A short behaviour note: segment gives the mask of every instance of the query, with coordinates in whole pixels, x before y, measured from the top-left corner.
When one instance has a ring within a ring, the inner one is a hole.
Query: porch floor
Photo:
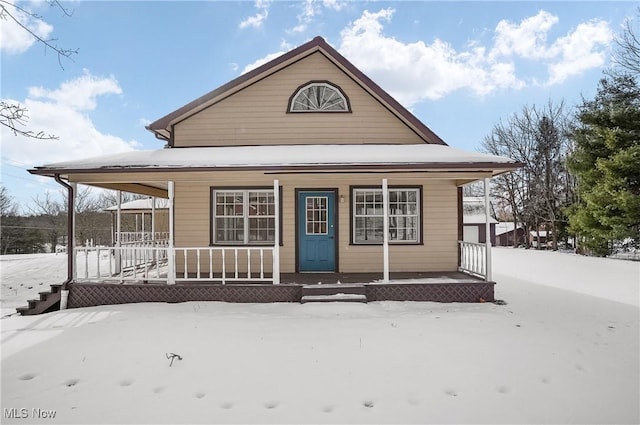
[[[313,273],[282,273],[280,279],[282,284],[299,284],[303,285],[324,284],[349,283],[374,284],[382,284],[383,273]],[[460,272],[392,272],[390,275],[390,284],[432,284],[455,283],[477,283],[484,282],[484,280],[466,273]]]

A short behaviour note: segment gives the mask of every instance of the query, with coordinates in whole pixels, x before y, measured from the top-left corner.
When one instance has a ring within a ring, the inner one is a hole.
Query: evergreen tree
[[[569,159],[569,167],[577,177],[579,202],[568,210],[570,226],[578,235],[584,246],[594,254],[603,256],[609,254],[614,243],[630,238],[636,245],[640,240],[640,90],[634,77],[627,74],[613,74],[601,80],[594,100],[584,100],[577,113],[579,124],[571,133],[575,143],[575,150]]]

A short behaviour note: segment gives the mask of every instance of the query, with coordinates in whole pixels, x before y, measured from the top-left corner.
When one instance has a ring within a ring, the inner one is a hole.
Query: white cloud
[[[98,96],[123,93],[114,77],[102,78],[93,76],[87,72],[83,76],[63,83],[55,91],[42,88],[30,88],[28,97],[22,102],[10,99],[2,99],[10,103],[20,103],[28,109],[28,128],[37,131],[41,130],[58,136],[59,140],[39,140],[15,135],[4,125],[1,129],[3,160],[15,161],[21,163],[36,165],[54,162],[135,150],[139,145],[134,141],[126,141],[116,136],[102,133],[94,124],[85,112],[96,108]]]
[[[541,10],[537,15],[524,19],[517,25],[505,20],[500,21],[496,28],[495,42],[489,58],[516,56],[524,59],[537,60],[541,63],[546,65],[549,73],[546,84],[551,85],[561,83],[572,75],[577,75],[589,69],[601,67],[604,63],[607,49],[613,38],[613,34],[607,22],[600,20],[594,20],[581,23],[565,36],[557,39],[551,43],[547,41],[548,33],[559,21],[558,17]]]
[[[363,71],[377,82],[399,101],[408,107],[424,99],[438,99],[454,91],[465,89],[480,95],[485,95],[499,88],[520,88],[525,84],[515,77],[513,64],[509,61],[487,63],[485,48],[475,45],[467,51],[457,52],[451,45],[437,38],[430,44],[419,41],[412,43],[404,43],[383,34],[383,22],[391,20],[394,10],[390,8],[373,13],[365,11],[361,17],[352,23],[341,32],[341,42],[338,50]]]
[[[264,22],[267,18],[269,13],[270,1],[268,0],[255,0],[254,6],[257,10],[256,14],[247,18],[240,22],[238,28],[243,29],[249,27],[257,28],[261,28]]]
[[[259,59],[252,63],[245,66],[241,73],[242,74],[243,74],[264,64],[286,53],[285,51],[280,51],[278,52],[269,54],[264,57]]]
[[[36,38],[12,19],[11,17],[5,16],[0,22],[0,50],[5,52],[14,54],[24,52],[36,42]],[[38,20],[15,8],[7,11],[25,27],[42,39],[48,39],[53,30],[53,26],[39,19]],[[11,7],[3,3],[3,8]]]
[[[299,3],[301,10],[297,17],[297,25],[287,30],[287,33],[293,34],[297,33],[301,33],[307,30],[310,24],[314,21],[315,17],[321,14],[324,9],[328,9],[336,12],[340,11],[346,7],[347,3],[339,0],[306,0]]]
[[[555,41],[550,50],[559,60],[549,65],[549,79],[548,84],[556,84],[562,82],[571,76],[579,74],[589,69],[601,67],[605,62],[607,48],[613,39],[613,33],[605,21],[592,21],[590,22],[582,23],[566,36],[562,37]]]
[[[344,8],[346,7],[347,3],[343,1],[337,0],[323,0],[323,6],[326,8],[332,9],[336,11],[340,11]]]
[[[547,34],[552,27],[559,22],[559,18],[545,11],[540,11],[537,15],[524,19],[517,25],[506,20],[501,20],[496,27],[495,32],[494,46],[490,53],[489,57],[493,59],[497,57],[517,55],[523,58],[532,59],[539,59],[548,57]]]
[[[59,105],[67,106],[78,111],[86,111],[95,109],[97,96],[108,94],[123,94],[116,79],[112,76],[107,78],[97,77],[92,75],[85,69],[84,74],[80,77],[73,80],[62,83],[58,89],[52,90],[48,90],[41,87],[29,87],[29,97],[33,99],[41,98],[55,101]]]
[[[549,42],[549,32],[559,21],[558,17],[543,11],[516,24],[503,20],[496,25],[493,46],[484,46],[476,40],[470,41],[465,49],[459,51],[445,41],[436,38],[431,44],[420,41],[406,43],[384,34],[384,25],[392,19],[395,9],[388,8],[375,12],[365,11],[360,17],[343,29],[338,50],[403,104],[408,107],[425,99],[437,99],[459,90],[466,90],[481,96],[503,89],[520,89],[537,80],[526,68],[522,61],[542,64],[548,70],[547,84],[557,84],[569,77],[604,64],[605,50],[612,40],[612,33],[607,22],[602,21],[583,22],[565,36]]]

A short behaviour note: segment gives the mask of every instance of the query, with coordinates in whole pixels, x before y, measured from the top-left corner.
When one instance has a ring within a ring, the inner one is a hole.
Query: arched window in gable
[[[310,82],[298,88],[289,100],[288,112],[298,113],[299,112],[351,112],[348,99],[341,89],[337,86],[327,81]]]

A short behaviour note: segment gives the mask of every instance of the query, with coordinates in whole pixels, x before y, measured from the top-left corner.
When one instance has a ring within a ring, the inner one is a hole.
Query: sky
[[[393,96],[452,147],[477,151],[494,126],[526,106],[565,102],[569,109],[595,94],[599,80],[610,65],[615,38],[627,18],[638,18],[638,2],[514,2],[356,1],[330,0],[283,1],[63,1],[67,13],[40,0],[16,3],[41,19],[35,19],[4,5],[28,29],[62,48],[78,50],[70,59],[61,59],[9,19],[0,20],[1,97],[4,102],[18,103],[28,108],[28,129],[58,135],[58,140],[35,140],[13,135],[4,125],[1,130],[2,183],[26,213],[34,198],[61,189],[52,179],[28,175],[26,169],[49,163],[135,150],[163,148],[164,144],[143,127],[249,70],[319,35]]]

